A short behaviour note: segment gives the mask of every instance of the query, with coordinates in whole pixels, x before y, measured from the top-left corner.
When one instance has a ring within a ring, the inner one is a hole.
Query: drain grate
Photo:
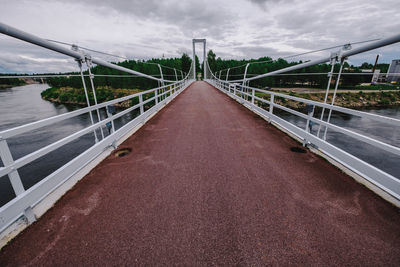
[[[118,150],[114,153],[115,157],[123,157],[129,154],[132,150],[129,148],[122,148]]]
[[[292,147],[289,149],[293,152],[298,153],[306,153],[306,150],[300,147]]]

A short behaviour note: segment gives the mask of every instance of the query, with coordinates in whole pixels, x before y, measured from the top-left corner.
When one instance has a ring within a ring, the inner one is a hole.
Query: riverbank
[[[76,105],[83,106],[87,106],[86,97],[83,89],[78,89],[70,87],[64,87],[60,88],[49,88],[45,90],[41,93],[41,97],[45,100],[55,103]],[[100,103],[108,101],[141,92],[143,90],[133,89],[116,89],[109,87],[100,87],[96,89],[96,94],[97,102]],[[124,101],[115,105],[118,107],[129,107],[132,101]],[[94,100],[93,93],[88,89],[88,94],[91,105],[94,105]]]
[[[394,90],[386,91],[356,91],[338,92],[335,99],[335,105],[350,108],[356,109],[369,108],[374,108],[395,107],[400,106],[400,90]],[[279,93],[286,94],[292,96],[303,98],[319,102],[324,102],[325,93],[319,92],[314,93],[304,92],[285,91],[279,91]],[[305,109],[305,103],[298,102],[280,97],[275,97],[274,102],[283,106],[292,108],[298,110]],[[269,100],[270,96],[269,94],[255,94],[259,97]],[[332,103],[333,92],[329,94],[327,103]]]
[[[0,90],[5,89],[9,89],[15,87],[27,85],[27,83],[22,83],[18,84],[0,84]]]
[[[0,89],[9,89],[14,87],[23,86],[28,84],[37,83],[31,79],[27,79],[19,78],[18,79],[12,78],[1,78],[5,74],[0,74]],[[33,82],[31,83],[27,81],[32,80]]]

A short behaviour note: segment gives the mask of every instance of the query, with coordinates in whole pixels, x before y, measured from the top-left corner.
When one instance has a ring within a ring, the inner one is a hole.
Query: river
[[[53,116],[75,110],[80,107],[52,103],[42,99],[40,93],[49,87],[47,84],[33,84],[29,85],[0,90],[0,131],[8,129]],[[86,127],[91,124],[90,118],[88,113],[48,126],[7,139],[14,160],[18,159],[24,156]],[[95,143],[93,133],[89,133],[62,147],[42,157],[19,169],[19,173],[25,189],[27,189],[87,149]],[[7,176],[5,177],[0,177],[0,206],[4,205],[8,201],[15,197],[11,185]],[[128,120],[132,118],[135,114],[129,113],[115,122],[117,129]],[[103,119],[106,116],[105,112],[100,113]],[[0,166],[4,165],[0,159]],[[95,112],[92,117],[96,118]],[[100,140],[100,132],[98,134]]]
[[[0,131],[71,111],[77,109],[77,107],[51,103],[42,99],[40,93],[49,86],[43,84],[34,84],[0,90]],[[7,140],[14,159],[17,159],[51,143],[56,141],[90,125],[90,119],[88,113],[83,115],[32,131]],[[19,173],[25,188],[27,189],[81,153],[94,144],[94,133],[89,133],[69,144],[19,169]],[[342,134],[332,131],[328,131],[327,140],[348,152],[389,173],[400,178],[400,158],[371,146],[357,141]],[[360,132],[365,133],[364,129],[368,129],[367,135],[400,147],[400,129],[373,121],[339,113],[333,113],[332,122],[337,125]],[[15,197],[7,177],[0,177],[0,206]],[[400,108],[364,110],[372,113],[396,118],[400,118]],[[305,127],[305,122],[290,114],[283,112],[278,112],[279,116],[301,127]],[[127,117],[116,123],[117,128],[135,115],[129,113]],[[313,126],[316,132],[317,126]]]

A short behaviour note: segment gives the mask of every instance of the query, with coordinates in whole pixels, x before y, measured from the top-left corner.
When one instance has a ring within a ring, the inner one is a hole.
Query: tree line
[[[175,81],[176,79],[181,80],[189,72],[192,62],[191,58],[187,54],[183,54],[181,58],[155,58],[145,61],[126,60],[126,61],[115,63],[114,64],[133,70],[146,74],[161,78],[160,71],[157,64],[161,65],[163,76],[165,80]],[[91,68],[92,75],[126,75],[127,77],[96,76],[94,82],[96,87],[106,87],[132,89],[141,89],[143,90],[157,87],[159,85],[157,81],[146,78],[134,76],[124,72],[97,65]],[[47,78],[46,81],[50,86],[58,88],[63,87],[82,88],[82,80],[80,76],[69,76],[65,77],[55,77]],[[81,74],[77,72],[71,72],[66,74],[75,75]],[[89,79],[85,78],[86,86],[89,86]],[[88,71],[84,71],[84,75],[88,75]],[[177,78],[175,75],[174,67],[176,70]]]
[[[18,86],[23,85],[26,83],[22,80],[17,78],[0,78],[0,85],[14,86]],[[0,74],[0,76],[7,76],[10,74]]]
[[[217,59],[214,52],[210,50],[207,55],[208,62],[211,70],[218,77],[225,80],[239,80],[244,78],[245,66],[248,63],[254,63],[249,65],[247,72],[247,78],[281,69],[303,63],[302,61],[296,61],[290,62],[281,58],[274,60],[270,57],[261,57],[257,59],[244,60],[237,60],[233,59],[225,60],[218,57]],[[330,64],[321,64],[286,73],[291,75],[270,76],[251,81],[249,85],[261,88],[264,87],[290,87],[294,86],[299,87],[305,87],[322,88],[326,86],[328,81],[327,73],[331,70]],[[360,84],[371,82],[372,75],[341,75],[341,88],[346,87],[350,88]],[[349,65],[346,61],[344,64],[344,73],[360,73],[362,69],[372,69],[373,65],[366,62],[359,66]],[[377,64],[377,69],[380,69],[381,73],[387,73],[390,64]],[[334,69],[335,73],[339,72],[340,64],[335,64]],[[326,73],[321,75],[302,75],[307,73]],[[231,68],[227,77],[228,68]],[[219,70],[222,70],[220,75]]]

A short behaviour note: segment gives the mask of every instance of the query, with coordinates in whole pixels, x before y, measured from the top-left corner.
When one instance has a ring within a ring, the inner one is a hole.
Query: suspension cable
[[[133,60],[126,57],[112,54],[96,50],[80,46],[76,45],[79,48],[96,53],[114,57],[127,60]],[[159,65],[162,67],[170,69],[176,69],[174,68],[160,64],[153,62],[148,62],[140,61],[140,63],[152,65]],[[68,43],[50,39],[44,39],[50,42],[52,42],[69,46],[72,46],[73,44]],[[140,60],[135,60],[138,61]]]
[[[290,55],[278,58],[279,59],[284,59],[301,56],[303,55],[315,53],[332,49],[341,47],[345,45],[350,45],[359,44],[376,41],[381,40],[381,38],[374,38],[376,39],[372,39],[361,41],[343,44],[321,49],[315,50],[310,51],[292,55]],[[242,67],[247,65],[248,64],[256,64],[267,63],[271,63],[276,60],[269,60],[265,61],[257,61],[249,62],[245,64],[237,66],[216,71],[216,72],[221,71],[221,72],[228,69],[234,69]]]

